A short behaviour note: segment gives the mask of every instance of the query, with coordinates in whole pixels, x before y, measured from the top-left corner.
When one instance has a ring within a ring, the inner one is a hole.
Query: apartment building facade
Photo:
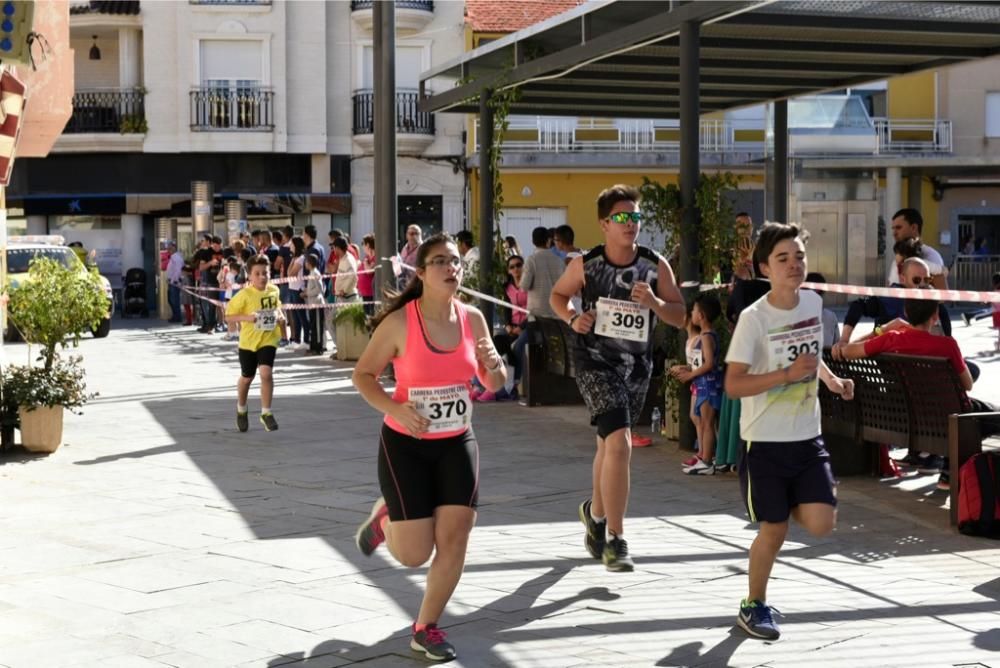
[[[70,28],[76,76],[73,115],[48,158],[18,160],[8,196],[11,232],[56,233],[97,250],[101,271],[115,283],[130,266],[155,271],[163,239],[176,238],[184,250],[193,248],[192,181],[210,182],[214,192],[213,231],[225,237],[228,219],[239,218],[252,227],[315,224],[325,241],[325,231],[339,226],[357,237],[372,230],[372,3],[295,0],[190,0],[183,2],[93,0],[71,4]],[[407,0],[397,3],[397,121],[401,218],[434,229],[460,229],[464,223],[465,173],[461,167],[463,119],[439,121],[416,110],[416,76],[423,69],[463,51],[462,3]]]

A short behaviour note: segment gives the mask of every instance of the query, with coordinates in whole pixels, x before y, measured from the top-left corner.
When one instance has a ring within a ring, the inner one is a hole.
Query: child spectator
[[[235,292],[239,289],[236,285],[237,278],[240,272],[239,261],[234,257],[230,257],[219,275],[219,284],[222,291],[221,299],[223,312],[225,311]],[[238,337],[238,332],[239,324],[237,323],[236,328],[229,327],[227,332],[223,337],[223,341],[236,340]]]
[[[314,354],[322,354],[325,348],[324,333],[324,309],[320,307],[325,303],[323,280],[319,271],[320,261],[316,255],[309,254],[305,256],[305,286],[303,291],[305,304],[316,307],[308,310],[308,315],[310,346],[309,353]]]
[[[691,417],[695,427],[699,444],[699,452],[694,461],[683,469],[685,473],[696,475],[711,475],[715,473],[713,461],[717,428],[716,419],[721,406],[722,396],[720,360],[722,356],[718,336],[713,327],[713,323],[721,314],[721,305],[717,297],[709,293],[701,293],[694,300],[689,318],[690,324],[688,332],[688,365],[677,368],[674,374],[680,381],[692,383],[693,393]]]

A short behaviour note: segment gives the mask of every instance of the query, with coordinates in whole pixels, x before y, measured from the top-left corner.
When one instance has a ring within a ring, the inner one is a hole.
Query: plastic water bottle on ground
[[[658,434],[660,430],[661,417],[661,413],[659,408],[654,408],[652,412],[651,421],[651,432],[654,436]]]

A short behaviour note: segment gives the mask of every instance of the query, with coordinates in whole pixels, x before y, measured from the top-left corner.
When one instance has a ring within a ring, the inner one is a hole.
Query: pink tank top
[[[410,388],[442,388],[462,386],[461,394],[471,415],[471,400],[469,396],[471,381],[479,369],[475,354],[475,340],[466,308],[457,300],[453,302],[462,331],[461,342],[453,349],[447,351],[430,340],[416,299],[405,305],[407,336],[405,355],[393,359],[396,387],[392,397],[394,401],[403,402],[410,400]],[[424,434],[423,439],[442,439],[460,435],[466,431],[467,427]],[[385,423],[393,430],[404,434],[408,431],[390,416],[386,416]],[[445,412],[456,409],[452,406],[446,407]]]

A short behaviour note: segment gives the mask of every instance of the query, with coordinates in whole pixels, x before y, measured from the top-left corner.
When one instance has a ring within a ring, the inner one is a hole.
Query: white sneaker
[[[714,475],[715,471],[714,465],[707,463],[699,458],[696,463],[693,465],[682,469],[684,473],[691,475]]]

